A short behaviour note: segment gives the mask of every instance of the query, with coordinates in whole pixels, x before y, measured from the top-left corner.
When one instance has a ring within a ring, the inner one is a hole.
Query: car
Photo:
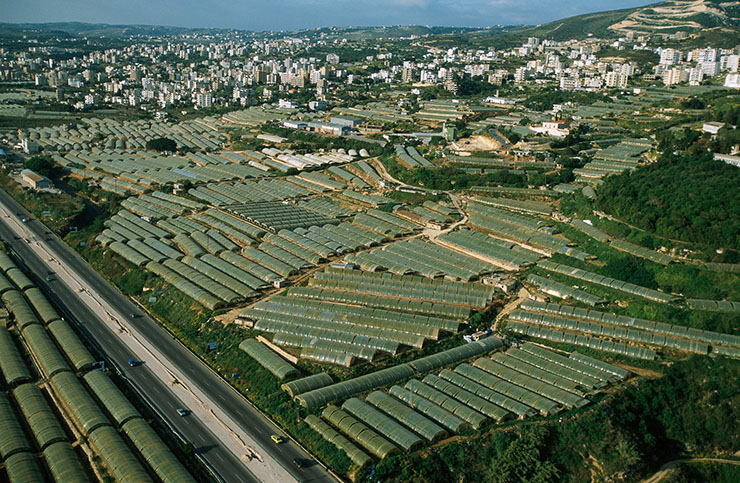
[[[51,276],[47,276],[46,279],[47,282],[50,282],[54,280],[55,279]]]
[[[293,458],[292,461],[293,464],[298,468],[303,468],[306,466],[306,462],[302,459],[297,458]]]
[[[284,442],[284,439],[280,436],[276,434],[272,434],[274,435],[271,435],[271,438],[275,444],[280,444]]]
[[[177,408],[176,411],[179,416],[183,417],[188,415],[189,414],[189,410],[182,408]]]
[[[27,223],[32,219],[29,217],[23,217],[22,220],[23,223]]]
[[[140,315],[135,313],[130,313],[130,318],[136,318],[140,317]]]
[[[135,367],[139,364],[138,363],[135,359],[131,358],[129,358],[128,361],[128,365],[131,367]]]

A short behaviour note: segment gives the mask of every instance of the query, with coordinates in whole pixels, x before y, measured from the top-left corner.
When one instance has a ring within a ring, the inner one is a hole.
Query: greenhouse
[[[108,376],[105,372],[99,371],[90,371],[83,378],[94,395],[111,416],[114,421],[120,426],[132,419],[141,417],[139,412]]]
[[[88,477],[81,465],[71,444],[65,441],[52,444],[45,449],[42,454],[55,481],[67,483],[85,483],[89,481]]]
[[[26,326],[22,331],[22,335],[28,346],[33,357],[37,362],[46,378],[49,379],[58,374],[64,372],[69,372],[70,368],[62,355],[52,341],[43,326],[36,324],[32,324]],[[81,358],[78,362],[82,362]]]
[[[490,418],[482,413],[475,410],[458,400],[416,379],[412,379],[405,384],[405,389],[435,404],[451,413],[464,421],[474,429],[479,429],[490,422]]]
[[[121,437],[116,430],[109,426],[104,426],[96,429],[89,434],[88,439],[90,446],[96,454],[100,457],[104,464],[108,469],[110,475],[117,481],[151,481],[151,479],[146,471],[141,465],[135,455]]]
[[[326,373],[320,373],[312,375],[306,377],[282,384],[281,389],[286,392],[292,398],[300,394],[316,389],[327,386],[333,383],[333,381],[330,375]]]
[[[331,443],[338,449],[342,451],[347,455],[354,465],[360,468],[370,465],[372,461],[370,457],[365,454],[362,450],[323,421],[318,417],[314,415],[308,415],[305,419],[306,424],[319,434],[327,441]]]
[[[519,418],[532,414],[534,409],[545,415],[558,412],[560,408],[558,404],[533,391],[496,376],[470,364],[464,363],[456,367],[454,371],[445,370],[440,372],[439,376],[495,404],[508,411],[513,411]]]
[[[55,394],[83,436],[89,437],[95,430],[110,424],[98,406],[76,377],[70,373],[59,373],[50,379],[51,386]]]
[[[294,377],[298,375],[298,370],[263,344],[254,339],[246,339],[239,344],[239,348],[255,360],[266,369],[279,379],[284,379],[288,377]]]
[[[469,427],[465,421],[440,406],[417,395],[413,392],[396,385],[391,387],[389,391],[390,395],[405,403],[411,408],[421,413],[453,433],[457,433]]]
[[[46,325],[53,321],[62,318],[49,302],[45,295],[36,287],[28,288],[24,293],[25,296],[41,319]]]
[[[399,447],[404,451],[413,451],[423,445],[423,440],[410,431],[381,412],[368,404],[356,398],[351,398],[343,403],[342,409],[352,415]]]
[[[22,428],[13,409],[6,393],[0,393],[0,427],[4,428],[0,436],[0,460],[5,460],[14,454],[31,451],[32,447],[25,436]]]
[[[33,434],[40,449],[43,450],[53,443],[67,440],[66,435],[55,415],[41,391],[35,384],[24,384],[17,387],[13,392],[14,397],[22,414]]]
[[[0,371],[7,386],[12,387],[32,380],[31,374],[15,344],[11,335],[5,327],[0,326]]]
[[[333,405],[329,405],[322,411],[322,418],[329,422],[373,454],[377,458],[382,459],[386,457],[400,452],[399,448],[381,436],[362,422],[343,410]]]
[[[130,420],[122,425],[123,432],[138,450],[144,459],[163,483],[186,483],[196,481],[182,465],[163,441],[145,420],[138,418]]]
[[[5,471],[10,482],[37,482],[44,481],[44,477],[34,455],[29,452],[19,452],[5,458]]]
[[[74,368],[78,371],[86,370],[91,367],[95,360],[88,350],[77,335],[66,321],[60,319],[51,322],[48,326],[49,331],[66,356],[71,361]]]
[[[8,290],[2,294],[1,299],[7,309],[14,317],[16,326],[22,330],[29,325],[40,323],[34,312],[21,294],[21,293],[15,290]]]
[[[602,298],[559,282],[533,274],[527,276],[527,281],[537,286],[542,292],[559,298],[567,300],[571,299],[593,306],[606,304],[608,301]]]
[[[12,282],[17,286],[20,291],[24,291],[35,286],[33,282],[29,279],[27,275],[17,268],[11,268],[5,271],[5,276]]]

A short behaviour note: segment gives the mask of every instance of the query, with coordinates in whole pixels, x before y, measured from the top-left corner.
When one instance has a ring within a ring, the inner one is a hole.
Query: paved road
[[[83,328],[155,406],[183,436],[194,444],[207,463],[225,481],[256,481],[255,477],[239,459],[242,455],[223,444],[223,438],[214,438],[214,432],[223,433],[224,429],[214,427],[211,421],[206,424],[193,414],[183,418],[175,416],[175,409],[183,405],[173,394],[174,388],[164,384],[151,374],[146,366],[129,368],[126,361],[131,357],[131,348],[125,344],[110,323],[97,316],[79,300],[80,296],[60,281],[45,282],[45,276],[51,264],[36,254],[31,245],[23,240],[15,240],[9,223],[17,223],[19,215],[15,220],[0,218],[0,234],[13,248],[35,274],[41,277],[40,284],[52,289],[62,303],[68,307],[77,320],[84,321]],[[218,407],[204,409],[210,413],[218,412],[227,415],[225,419],[235,422],[238,428],[227,428],[231,432],[244,433],[256,444],[252,448],[260,459],[270,458],[280,465],[279,471],[273,470],[272,477],[260,477],[265,480],[327,481],[336,481],[321,465],[314,464],[300,470],[292,464],[293,459],[311,460],[310,456],[291,441],[276,446],[270,439],[270,434],[281,433],[269,420],[265,418],[240,394],[224,381],[169,333],[145,314],[133,321],[139,334],[146,340],[142,342],[166,355],[167,362],[172,363],[177,371],[185,376],[199,393],[207,395]],[[46,228],[35,219],[22,226],[35,236],[35,243],[49,251],[65,264],[118,314],[142,313],[141,309],[106,281],[80,257],[60,240],[52,235],[47,243],[43,241]],[[26,217],[27,212],[4,192],[0,189],[0,205],[4,205],[12,215],[19,213]]]

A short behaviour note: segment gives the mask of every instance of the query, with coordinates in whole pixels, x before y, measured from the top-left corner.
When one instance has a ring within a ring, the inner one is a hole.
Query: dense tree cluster
[[[24,168],[29,169],[43,176],[50,178],[57,177],[59,168],[50,156],[36,156],[25,161]]]
[[[156,138],[147,142],[146,146],[148,150],[149,149],[159,151],[168,151],[172,152],[176,151],[177,147],[177,143],[173,140],[166,138]]]
[[[720,161],[715,161],[711,153],[697,149],[691,149],[683,153],[675,154],[668,152],[657,162],[623,174],[609,177],[599,190],[596,204],[599,208],[637,227],[669,238],[719,247],[739,248],[740,241],[740,169]],[[679,145],[687,142],[683,136],[676,140]]]
[[[507,430],[493,430],[485,435],[466,437],[426,452],[392,457],[381,461],[377,468],[378,477],[384,481],[437,481],[486,482],[616,480],[648,474],[683,452],[732,453],[740,447],[740,434],[735,430],[740,422],[740,388],[740,362],[722,358],[714,359],[697,356],[670,366],[660,378],[642,378],[615,396],[581,414],[576,414],[561,421],[554,420],[521,424]]]

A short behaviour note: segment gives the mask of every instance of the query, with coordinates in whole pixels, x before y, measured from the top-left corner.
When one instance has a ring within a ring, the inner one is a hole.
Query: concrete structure
[[[50,188],[53,186],[51,181],[47,178],[38,174],[33,171],[28,169],[21,170],[21,176],[23,181],[32,188],[37,190]]]
[[[21,139],[21,147],[26,154],[34,154],[39,152],[39,146],[37,142],[27,138]]]
[[[712,135],[716,135],[721,128],[725,126],[725,124],[720,122],[705,122],[702,127],[702,131],[712,134]]]
[[[724,154],[714,153],[714,159],[725,162],[725,163],[740,167],[740,156],[734,155]]]

